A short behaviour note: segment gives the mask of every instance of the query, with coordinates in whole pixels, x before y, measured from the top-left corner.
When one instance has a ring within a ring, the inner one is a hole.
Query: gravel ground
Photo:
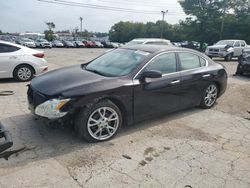
[[[10,79],[0,81],[0,90],[13,90],[15,95],[0,97],[0,120],[5,127],[10,130],[14,143],[13,148],[6,153],[0,155],[0,187],[103,187],[172,187],[185,188],[208,187],[246,187],[250,187],[250,115],[246,112],[250,107],[250,77],[231,76],[236,71],[237,61],[224,62],[217,59],[217,61],[225,65],[229,76],[228,90],[218,101],[215,107],[209,110],[202,110],[198,108],[194,108],[124,128],[120,132],[114,139],[103,143],[90,144],[76,138],[75,133],[68,128],[49,129],[42,123],[34,119],[27,109],[26,90],[27,83],[18,83]],[[104,52],[106,49],[53,49],[45,51],[50,70],[62,67],[86,62]],[[22,150],[16,153],[18,149]]]

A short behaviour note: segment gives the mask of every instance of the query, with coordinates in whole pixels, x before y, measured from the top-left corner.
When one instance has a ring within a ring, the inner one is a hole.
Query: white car
[[[162,45],[173,46],[170,41],[170,40],[163,39],[157,38],[137,38],[135,39],[134,39],[126,44],[126,45],[130,45],[145,44],[158,45]]]
[[[19,81],[27,81],[31,80],[34,76],[42,73],[47,71],[48,70],[48,66],[46,61],[44,58],[44,53],[30,48],[8,42],[2,41],[0,39],[0,78],[14,78]]]
[[[35,42],[33,40],[26,38],[22,38],[18,40],[18,43],[24,46],[32,48],[35,48],[36,46]]]

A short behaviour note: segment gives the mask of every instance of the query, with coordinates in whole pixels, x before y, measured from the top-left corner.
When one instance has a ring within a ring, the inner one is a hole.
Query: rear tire
[[[212,83],[208,85],[205,89],[203,93],[202,99],[200,105],[200,107],[204,109],[208,109],[214,106],[215,103],[218,97],[218,86],[214,83]]]
[[[13,73],[14,78],[18,81],[23,82],[29,81],[34,77],[34,73],[35,73],[33,68],[31,66],[27,65],[20,65],[16,67]]]
[[[80,138],[84,138],[87,142],[97,142],[109,140],[115,136],[123,123],[122,116],[120,109],[112,102],[108,100],[104,100],[95,104],[91,104],[86,106],[86,108],[85,108],[79,112],[76,118],[75,125],[75,129],[77,133]]]

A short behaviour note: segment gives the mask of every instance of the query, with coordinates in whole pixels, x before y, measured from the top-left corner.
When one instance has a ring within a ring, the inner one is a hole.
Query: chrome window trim
[[[169,75],[178,73],[185,72],[193,70],[200,69],[204,67],[208,67],[208,60],[193,52],[183,51],[169,51],[167,52],[162,52],[158,54],[145,64],[136,74],[133,78],[133,80],[137,80],[136,78],[146,66],[150,63],[156,58],[161,55],[169,53],[190,53],[195,55],[199,57],[200,58],[204,59],[206,61],[206,65],[204,66],[202,66],[197,68],[180,71],[178,71],[171,73],[167,73],[162,75],[163,77]],[[176,62],[177,64],[177,61]]]

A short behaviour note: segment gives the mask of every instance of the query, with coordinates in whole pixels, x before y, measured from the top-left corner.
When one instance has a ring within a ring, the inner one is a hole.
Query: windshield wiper
[[[85,68],[85,70],[98,74],[102,76],[104,76],[106,75],[98,71],[93,69],[89,69]]]

